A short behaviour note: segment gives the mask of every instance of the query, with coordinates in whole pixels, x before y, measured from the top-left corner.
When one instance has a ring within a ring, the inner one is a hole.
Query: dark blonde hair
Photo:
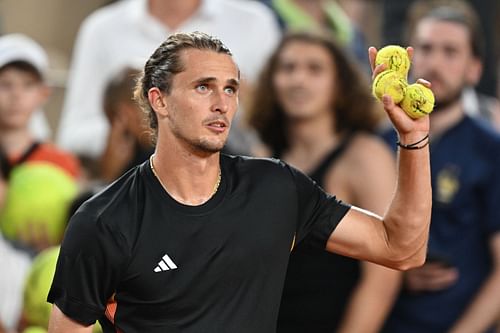
[[[277,70],[279,57],[283,49],[292,42],[299,42],[321,46],[329,52],[336,69],[336,90],[331,92],[337,95],[331,108],[335,120],[335,126],[332,130],[339,132],[350,131],[374,131],[383,114],[376,100],[372,97],[367,78],[349,58],[343,49],[331,39],[321,34],[306,32],[294,32],[285,35],[272,55],[260,76],[252,103],[247,114],[247,120],[250,126],[256,129],[264,143],[276,154],[288,148],[289,144],[286,131],[286,116],[277,98],[277,94],[273,82],[273,78]]]
[[[208,50],[233,56],[229,49],[217,38],[201,32],[193,32],[191,33],[178,33],[170,35],[153,53],[147,61],[144,68],[137,81],[134,93],[134,98],[146,114],[149,120],[149,124],[153,132],[153,139],[157,137],[158,121],[156,115],[152,109],[148,99],[148,91],[154,87],[169,95],[171,88],[172,80],[175,75],[185,70],[185,64],[181,60],[181,51],[188,49]]]

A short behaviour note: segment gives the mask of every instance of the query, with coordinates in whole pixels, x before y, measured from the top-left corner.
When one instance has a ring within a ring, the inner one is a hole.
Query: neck
[[[187,20],[197,11],[201,4],[201,0],[184,0],[180,1],[178,0],[174,1],[156,0],[148,0],[148,7],[150,14],[170,29],[173,30],[177,29],[181,24]]]
[[[0,129],[0,144],[1,150],[9,156],[15,156],[21,154],[28,149],[34,140],[28,129],[20,129],[12,130]]]
[[[214,191],[218,185],[220,174],[220,153],[204,154],[196,154],[179,144],[168,144],[174,140],[162,140],[160,135],[158,141],[153,160],[155,170],[160,182],[168,193],[177,201],[184,204],[193,206],[200,205],[207,201],[215,194]]]
[[[430,137],[440,137],[443,133],[456,124],[463,118],[464,114],[462,103],[459,98],[455,103],[451,104],[445,108],[438,110],[430,114],[431,119],[430,124]]]
[[[334,129],[334,122],[330,113],[325,113],[321,116],[309,119],[293,120],[289,121],[288,126],[288,134],[290,145],[283,158],[306,172],[315,166],[319,160],[333,148],[338,141],[339,133],[335,133]]]

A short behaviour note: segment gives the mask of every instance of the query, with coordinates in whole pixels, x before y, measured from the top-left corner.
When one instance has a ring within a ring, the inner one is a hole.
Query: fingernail
[[[382,100],[383,104],[387,106],[390,104],[390,96],[386,95],[383,95]]]

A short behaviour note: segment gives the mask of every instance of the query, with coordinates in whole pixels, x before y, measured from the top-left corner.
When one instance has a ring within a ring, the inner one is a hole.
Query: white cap
[[[32,65],[43,76],[45,76],[48,66],[48,57],[44,49],[35,41],[25,35],[15,33],[17,34],[11,34],[0,36],[0,68],[1,68],[10,63],[17,61],[24,61]]]

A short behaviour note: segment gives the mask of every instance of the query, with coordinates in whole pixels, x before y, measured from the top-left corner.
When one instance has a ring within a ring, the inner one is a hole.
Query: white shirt
[[[280,40],[280,31],[272,12],[264,5],[255,1],[245,0],[204,0],[196,13],[174,31],[170,30],[149,14],[147,7],[147,0],[123,0],[95,11],[83,22],[76,41],[63,111],[58,133],[57,142],[61,147],[78,154],[99,157],[105,147],[108,130],[108,125],[102,109],[103,90],[111,76],[124,67],[139,64],[141,68],[152,53],[171,33],[178,31],[188,32],[198,30],[219,37],[231,50],[244,78],[251,82],[255,80],[268,57]]]
[[[31,260],[29,256],[23,252],[15,249],[5,240],[0,233],[0,265],[1,269],[0,280],[0,323],[8,330],[15,330],[19,321],[21,315],[25,280],[31,266]]]

